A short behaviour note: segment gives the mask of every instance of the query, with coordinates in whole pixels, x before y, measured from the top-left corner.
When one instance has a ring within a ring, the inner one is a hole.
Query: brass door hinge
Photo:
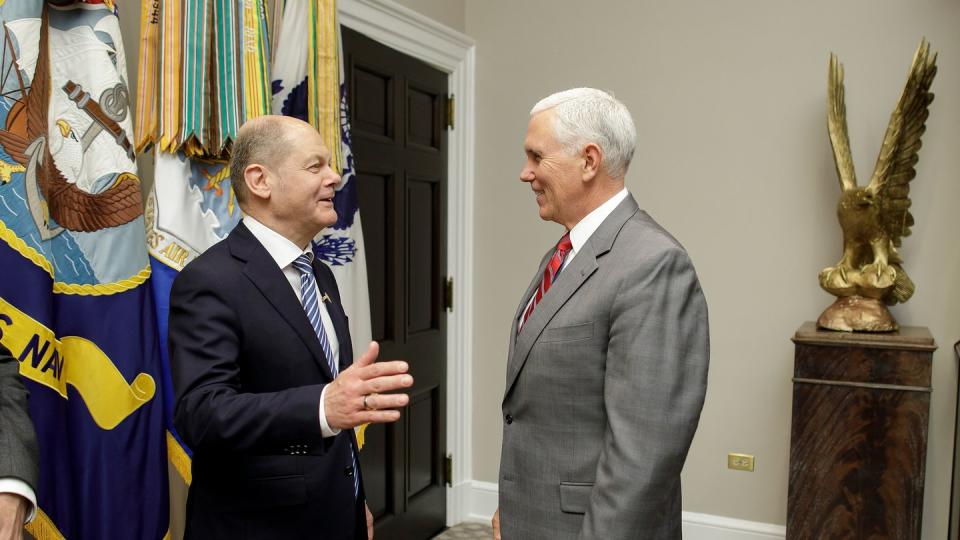
[[[455,97],[452,93],[447,97],[446,104],[446,129],[454,129],[455,123],[455,117],[454,113],[455,109]]]
[[[454,288],[453,277],[447,277],[444,284],[444,297],[443,306],[446,311],[451,312],[453,311]]]
[[[445,482],[447,486],[452,487],[453,473],[453,460],[452,455],[448,454],[445,458],[444,483]]]

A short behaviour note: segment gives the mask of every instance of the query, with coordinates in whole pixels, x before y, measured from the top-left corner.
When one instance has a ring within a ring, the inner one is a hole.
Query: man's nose
[[[528,167],[524,167],[521,171],[520,176],[520,180],[524,182],[530,182],[534,180],[534,176],[532,171]]]

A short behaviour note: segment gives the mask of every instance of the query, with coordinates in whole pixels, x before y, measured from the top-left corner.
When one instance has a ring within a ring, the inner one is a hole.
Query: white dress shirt
[[[562,275],[563,272],[596,230],[613,211],[629,194],[628,189],[624,188],[588,214],[569,231],[569,236],[572,246],[570,251],[566,256],[560,271],[558,275]],[[517,320],[517,328],[518,334],[522,325],[523,317],[536,297],[534,292]]]
[[[613,211],[629,194],[628,190],[624,187],[623,189],[587,215],[570,230],[570,238],[572,246],[570,253],[565,258],[561,271],[567,267],[579,251],[597,229]]]
[[[307,248],[301,248],[285,237],[249,216],[244,214],[243,222],[248,229],[263,246],[282,270],[297,298],[302,304],[301,281],[299,271],[293,267],[293,262],[304,253],[308,253],[312,261],[313,253]],[[327,309],[325,301],[320,301],[319,308],[322,324],[330,345],[334,361],[339,367],[339,344],[333,324]],[[337,435],[341,429],[334,429],[329,426],[325,414],[324,399],[326,388],[325,386],[320,396],[319,407],[319,419],[322,436],[327,437]],[[322,297],[317,290],[317,298]]]
[[[31,522],[35,517],[37,505],[36,495],[33,489],[26,483],[16,478],[5,477],[0,479],[0,493],[10,493],[24,497],[30,505],[26,516],[25,524]]]

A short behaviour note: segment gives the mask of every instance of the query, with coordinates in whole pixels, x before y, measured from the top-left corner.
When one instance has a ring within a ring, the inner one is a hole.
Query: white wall
[[[641,204],[688,248],[698,269],[711,311],[712,359],[707,405],[684,474],[684,510],[770,523],[785,524],[791,404],[792,334],[803,321],[812,320],[833,300],[817,284],[817,272],[840,259],[840,231],[833,211],[839,191],[825,125],[825,97],[828,54],[835,50],[846,65],[848,117],[855,162],[862,182],[869,179],[886,123],[902,89],[913,52],[922,35],[941,53],[933,104],[912,194],[916,225],[901,251],[919,290],[909,303],[892,310],[902,324],[929,326],[941,348],[935,355],[924,515],[924,538],[944,538],[947,530],[957,372],[950,345],[960,337],[960,218],[955,206],[960,200],[960,2],[875,0],[784,2],[764,0],[659,2],[655,1],[473,0],[466,3],[466,32],[477,41],[477,132],[476,247],[474,473],[480,481],[496,482],[501,428],[499,405],[503,390],[509,321],[541,255],[561,232],[556,225],[539,221],[529,188],[518,180],[528,110],[537,99],[555,90],[584,85],[610,89],[632,109],[640,131],[640,149],[626,182]],[[731,451],[757,454],[756,473],[727,471],[724,457]]]

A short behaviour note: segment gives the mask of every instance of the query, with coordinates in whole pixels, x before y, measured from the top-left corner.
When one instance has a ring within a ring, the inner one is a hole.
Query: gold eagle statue
[[[916,176],[915,168],[930,104],[933,98],[930,87],[936,73],[936,53],[931,54],[929,44],[924,38],[915,53],[904,90],[891,116],[871,180],[866,187],[858,187],[849,143],[844,98],[843,65],[831,53],[828,74],[828,130],[842,193],[836,210],[843,233],[843,256],[836,265],[822,270],[819,275],[820,287],[839,298],[818,318],[818,326],[834,330],[878,332],[898,330],[898,326],[886,306],[908,301],[916,288],[903,267],[903,261],[897,250],[903,237],[910,235],[914,219],[909,210],[911,203],[909,196],[910,181]]]

